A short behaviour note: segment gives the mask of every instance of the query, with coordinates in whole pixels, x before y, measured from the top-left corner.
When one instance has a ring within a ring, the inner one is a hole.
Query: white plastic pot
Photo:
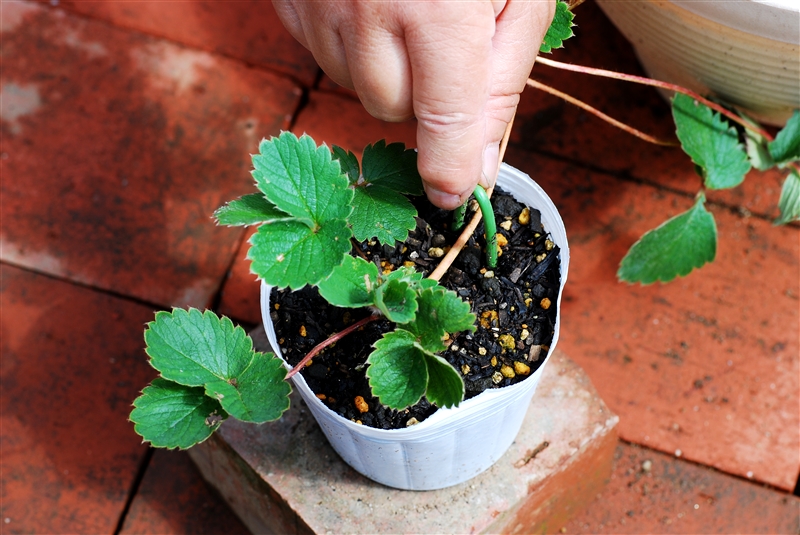
[[[598,0],[599,6],[632,44],[643,66],[651,77],[685,86],[703,94],[713,94],[764,122],[782,126],[795,109],[800,107],[800,0]]]
[[[350,466],[370,479],[388,486],[409,490],[434,490],[464,482],[492,466],[504,453],[516,437],[546,363],[552,355],[559,337],[561,300],[569,266],[569,251],[564,224],[554,204],[541,188],[527,175],[504,164],[498,178],[498,184],[520,202],[540,210],[542,223],[560,249],[561,280],[554,337],[546,360],[530,377],[512,386],[488,390],[452,409],[440,409],[426,420],[409,428],[394,430],[382,430],[360,425],[343,418],[323,404],[310,389],[301,374],[293,376],[292,381],[335,450]],[[270,314],[270,287],[262,283],[261,294],[262,317],[269,341],[276,354],[281,356]]]

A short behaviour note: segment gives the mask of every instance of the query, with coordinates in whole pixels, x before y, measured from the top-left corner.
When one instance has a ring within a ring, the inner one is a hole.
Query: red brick
[[[147,364],[142,341],[142,325],[152,319],[152,311],[147,307],[2,264],[1,306],[2,396],[0,439],[3,443],[1,509],[4,533],[112,533],[115,528],[146,450],[127,419],[133,399],[156,374]]]
[[[323,92],[312,92],[310,100],[300,113],[293,130],[298,135],[306,133],[313,137],[317,143],[325,142],[328,146],[337,145],[352,151],[360,156],[361,152],[366,145],[384,138],[389,142],[403,142],[409,147],[416,147],[415,139],[416,126],[414,122],[396,123],[389,123],[377,120],[369,115],[358,101],[343,95]],[[259,303],[259,284],[249,270],[250,262],[245,258],[249,244],[244,240],[224,284],[219,312],[253,324],[261,322]]]
[[[643,448],[621,443],[615,454],[615,467],[608,486],[586,510],[571,520],[560,532],[564,533],[675,534],[699,533],[738,534],[791,534],[800,532],[800,498],[733,477]]]
[[[231,267],[222,288],[218,313],[255,325],[261,324],[260,299],[260,284],[255,275],[250,272],[250,261],[246,258],[249,247],[248,239],[256,231],[255,227],[248,230]]]
[[[793,489],[800,469],[800,409],[797,404],[800,393],[799,354],[800,241],[798,228],[774,227],[764,219],[742,217],[711,206],[720,234],[716,261],[671,284],[629,285],[618,283],[615,275],[620,259],[642,233],[692,205],[692,199],[647,186],[622,181],[581,168],[512,150],[509,163],[532,174],[551,196],[565,219],[571,247],[571,269],[564,296],[561,346],[587,371],[604,400],[620,417],[621,438],[669,453],[679,451],[684,458],[785,489]]]
[[[229,420],[212,439],[190,450],[190,455],[210,481],[254,533],[391,533],[399,529],[412,533],[543,533],[562,525],[590,502],[608,479],[616,441],[616,417],[608,411],[581,368],[557,350],[549,362],[515,442],[491,469],[462,484],[440,490],[424,492],[399,491],[371,482],[347,466],[334,452],[314,420],[296,396],[289,412],[279,421],[259,427]],[[262,329],[253,334],[257,346],[265,350],[265,336]],[[544,447],[531,459],[532,450]]]
[[[181,43],[194,48],[235,58],[252,65],[275,70],[290,75],[306,86],[311,86],[319,69],[312,55],[288,33],[278,18],[270,2],[255,0],[172,1],[168,0],[148,1],[137,0],[122,2],[111,0],[88,1],[84,0],[59,0],[58,5],[71,11],[109,22],[117,26],[128,28]]]
[[[250,533],[215,491],[205,483],[198,471],[185,452],[157,450],[153,456],[135,498],[131,505],[120,533],[124,535],[135,534],[181,535],[204,534],[246,535]]]
[[[2,181],[2,260],[163,305],[205,306],[218,287],[237,246],[242,230],[216,227],[210,217],[217,206],[252,189],[248,153],[255,152],[259,138],[278,133],[287,123],[299,100],[300,90],[284,78],[244,67],[240,63],[32,4],[3,2],[3,157],[0,161]]]
[[[693,194],[699,190],[701,182],[689,157],[679,148],[660,147],[640,140],[572,105],[537,89],[527,88],[522,95],[511,141],[519,148],[551,154],[623,177],[659,185]],[[537,80],[576,97],[621,121],[659,138],[676,141],[670,107],[655,89],[640,85],[559,70],[540,64],[535,66],[531,76]],[[631,47],[595,4],[587,2],[576,9],[576,36],[565,42],[564,48],[546,56],[554,60],[638,75],[646,75],[638,63]],[[774,171],[764,174],[752,171],[741,186],[731,190],[707,192],[709,199],[773,218],[778,215],[777,205],[783,179],[780,173]]]

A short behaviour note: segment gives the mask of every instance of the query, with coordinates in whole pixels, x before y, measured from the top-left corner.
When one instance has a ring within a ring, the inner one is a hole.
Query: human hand
[[[507,124],[511,119],[554,11],[554,0],[474,0],[470,1],[368,0],[273,0],[278,15],[292,35],[312,52],[322,69],[337,83],[355,90],[369,113],[382,120],[397,121],[417,117],[418,166],[429,200],[439,207],[451,209],[462,204],[478,183],[488,187],[496,175],[499,145]]]

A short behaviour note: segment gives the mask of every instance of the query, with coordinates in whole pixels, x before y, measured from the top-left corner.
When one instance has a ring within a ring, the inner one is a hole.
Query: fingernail
[[[499,148],[499,143],[497,144],[490,144],[485,148],[483,158],[483,165],[481,182],[487,186],[491,187],[495,183],[498,168]]]
[[[462,203],[460,196],[438,190],[425,184],[424,183],[424,188],[429,201],[436,206],[443,209],[451,210],[461,205]]]

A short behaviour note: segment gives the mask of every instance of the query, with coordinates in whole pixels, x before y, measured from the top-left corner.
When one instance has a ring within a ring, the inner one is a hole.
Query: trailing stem
[[[540,55],[536,61],[549,67],[640,84],[685,94],[703,104],[746,129],[761,136],[768,142],[774,141],[774,136],[758,125],[744,119],[735,113],[691,90],[679,85],[645,77],[601,69],[565,63],[546,58]],[[658,140],[610,117],[587,104],[555,89],[532,79],[528,79],[528,85],[550,93],[590,112],[613,125],[644,140],[661,145],[677,146],[678,144]],[[800,163],[792,162],[790,166],[800,173]]]
[[[772,136],[765,130],[746,121],[733,112],[689,89],[679,85],[644,77],[578,65],[560,62],[539,56],[536,61],[548,66],[564,70],[636,83],[668,90],[684,94],[693,98],[745,128],[762,136],[769,141],[774,140]]]
[[[545,91],[587,111],[607,122],[645,141],[655,144],[665,146],[680,146],[677,142],[662,140],[640,131],[607,115],[599,110],[584,102],[572,96],[562,92],[552,87],[532,79],[528,79],[527,85]]]
[[[287,380],[296,374],[315,356],[325,348],[339,340],[350,333],[368,324],[383,317],[379,315],[372,315],[362,319],[339,332],[334,334],[316,346],[295,366],[286,375]]]

